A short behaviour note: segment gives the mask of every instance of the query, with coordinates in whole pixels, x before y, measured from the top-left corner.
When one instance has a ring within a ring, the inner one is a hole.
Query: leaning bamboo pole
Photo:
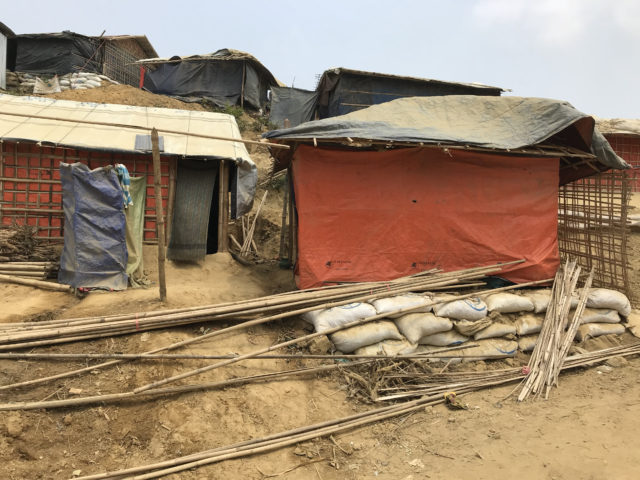
[[[71,287],[67,285],[63,285],[56,283],[29,279],[6,275],[0,274],[0,281],[12,283],[22,285],[35,287],[50,290],[64,292],[71,292]]]

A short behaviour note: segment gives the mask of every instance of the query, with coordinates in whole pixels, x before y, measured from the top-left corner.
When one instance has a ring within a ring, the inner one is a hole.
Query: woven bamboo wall
[[[561,258],[576,258],[581,266],[588,270],[595,269],[594,286],[613,288],[624,292],[632,298],[629,274],[629,265],[627,251],[629,228],[627,224],[627,216],[631,187],[631,178],[626,171],[614,170],[571,183],[560,188],[559,196],[558,240]]]

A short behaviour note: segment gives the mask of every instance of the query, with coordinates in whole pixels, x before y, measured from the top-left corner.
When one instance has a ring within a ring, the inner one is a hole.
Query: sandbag
[[[617,310],[607,309],[597,309],[585,308],[580,320],[580,324],[597,323],[619,323],[621,320],[620,316]]]
[[[316,332],[324,331],[356,321],[377,315],[374,307],[367,303],[351,303],[341,306],[307,312],[302,315],[302,319],[314,325]]]
[[[433,307],[434,312],[437,316],[460,320],[479,320],[485,317],[488,313],[486,304],[481,299],[474,297],[459,300],[455,300],[455,296],[447,295],[449,296],[441,296],[434,298],[434,301],[451,300],[446,303],[439,303]]]
[[[85,85],[90,86],[94,88],[101,87],[101,83],[98,79],[98,81],[94,80],[87,80],[85,83]]]
[[[528,292],[524,295],[530,300],[531,300],[534,306],[533,313],[541,313],[546,312],[551,298],[551,289],[542,289],[540,290]],[[577,292],[575,292],[571,300],[571,309],[575,309],[578,305],[579,299]]]
[[[460,334],[454,330],[450,330],[448,331],[430,335],[423,337],[419,340],[419,344],[437,346],[448,346],[461,344],[469,340],[469,337]]]
[[[422,338],[426,336],[450,330],[452,329],[452,323],[449,319],[437,316],[430,313],[410,313],[396,319],[395,323],[401,333],[412,343],[416,343]]]
[[[431,304],[431,300],[427,297],[415,294],[406,294],[396,296],[377,299],[370,302],[375,308],[378,314],[386,314],[390,318],[397,318],[405,314],[402,313],[393,313],[399,310],[415,307],[418,308],[410,313],[430,312],[432,309]]]
[[[544,320],[544,316],[529,313],[521,316],[515,321],[516,332],[518,336],[522,336],[527,335],[538,333],[541,331],[542,325]]]
[[[450,361],[453,363],[457,363],[461,361],[475,361],[488,360],[494,358],[498,358],[511,357],[516,355],[518,348],[518,344],[516,341],[499,338],[492,338],[478,341],[476,346],[448,352],[443,352],[436,357],[430,357],[429,361]],[[415,354],[431,353],[435,354],[441,347],[425,345],[419,345],[416,350]]]
[[[575,338],[577,341],[581,342],[591,337],[597,337],[603,335],[615,334],[619,335],[625,332],[625,328],[622,324],[598,323],[591,323],[589,324],[581,325],[578,329]]]
[[[399,340],[403,339],[395,325],[392,321],[375,321],[361,325],[345,329],[331,334],[330,338],[338,350],[346,353],[350,353],[361,347],[371,345],[380,341],[390,339]]]
[[[519,312],[528,312],[534,310],[534,304],[528,297],[506,292],[502,292],[486,296],[485,302],[490,312],[510,313]]]
[[[512,335],[516,333],[516,329],[515,325],[511,324],[502,323],[496,322],[474,334],[474,339],[478,340],[494,338],[503,337],[507,335]]]
[[[626,317],[631,313],[631,305],[629,300],[625,294],[614,290],[602,288],[594,288],[590,290],[586,306],[590,308],[615,309],[622,315]]]
[[[408,340],[405,339],[401,340],[385,340],[375,344],[362,347],[356,350],[353,354],[360,355],[384,355],[388,356],[405,355],[409,355],[415,352],[416,348],[416,345],[411,343]]]
[[[472,336],[479,331],[484,329],[492,324],[492,320],[488,317],[478,320],[473,321],[467,320],[458,320],[454,321],[454,328],[461,334],[465,336]]]
[[[529,335],[518,338],[518,348],[523,352],[528,352],[533,351],[534,348],[538,339],[539,335],[535,334],[536,335]]]

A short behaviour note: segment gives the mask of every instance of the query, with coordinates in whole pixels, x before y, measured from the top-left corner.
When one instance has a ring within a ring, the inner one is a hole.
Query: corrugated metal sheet
[[[185,157],[222,158],[253,164],[243,143],[210,139],[163,132],[170,129],[191,134],[216,136],[242,139],[234,117],[226,114],[159,108],[77,102],[38,97],[23,97],[0,94],[0,139],[30,141],[53,145],[107,151],[138,152],[135,148],[136,135],[143,133],[139,128],[132,128],[74,123],[73,120],[100,122],[138,127],[156,128],[164,139],[164,155],[177,155]],[[29,118],[14,116],[9,114],[35,115]],[[36,116],[54,117],[60,120],[41,119]]]

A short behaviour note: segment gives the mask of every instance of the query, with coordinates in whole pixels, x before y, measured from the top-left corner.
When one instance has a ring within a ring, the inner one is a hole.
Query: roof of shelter
[[[267,132],[263,136],[274,141],[287,142],[307,142],[366,147],[376,143],[383,144],[387,147],[410,146],[436,146],[548,156],[592,158],[607,168],[625,169],[630,167],[624,160],[617,156],[603,136],[594,127],[594,119],[571,106],[568,102],[542,98],[460,95],[425,97],[407,97],[372,106],[344,115],[304,123],[296,127]],[[284,163],[292,152],[278,152],[284,158],[279,163]],[[276,162],[276,170],[281,166]]]
[[[0,94],[0,139],[4,140],[37,142],[44,145],[68,147],[93,150],[138,153],[147,153],[149,150],[136,150],[136,136],[143,135],[148,136],[152,127],[157,128],[164,144],[163,154],[187,157],[221,158],[252,161],[243,143],[198,137],[193,135],[215,136],[242,139],[234,117],[226,114],[209,112],[69,101],[40,97],[24,97]],[[171,130],[188,134],[167,133]]]
[[[604,134],[612,134],[627,135],[640,136],[640,119],[609,119],[595,118],[597,127],[600,132]]]
[[[332,74],[338,76],[343,74],[347,74],[370,77],[384,78],[396,80],[405,80],[423,83],[427,83],[436,85],[455,86],[478,89],[479,90],[489,90],[496,93],[511,91],[501,87],[491,86],[475,82],[469,83],[457,82],[415,77],[365,71],[350,69],[342,67],[328,69],[323,73],[318,83],[318,86],[320,90],[324,78]]]
[[[184,61],[230,61],[247,60],[259,70],[269,81],[271,85],[280,85],[280,83],[266,67],[255,57],[249,53],[237,50],[224,48],[208,54],[199,54],[184,56],[177,56],[161,58],[156,58],[142,59],[135,63],[148,65],[170,63],[176,63]]]
[[[100,38],[116,42],[120,41],[133,40],[138,44],[145,54],[146,58],[159,57],[156,51],[148,39],[145,35],[114,35],[110,36],[94,37],[96,38]]]

